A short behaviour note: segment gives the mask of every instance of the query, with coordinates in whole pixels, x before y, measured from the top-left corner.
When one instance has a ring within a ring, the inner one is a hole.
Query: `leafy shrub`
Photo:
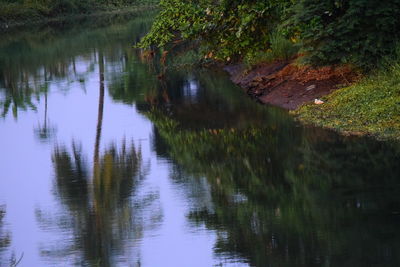
[[[288,40],[292,39],[301,40],[302,47],[308,63],[315,65],[321,65],[341,63],[351,63],[366,69],[372,68],[378,64],[382,57],[391,54],[400,35],[400,0],[388,0],[384,2],[376,0],[274,0],[268,1],[246,0],[161,0],[162,11],[155,22],[151,31],[140,43],[138,47],[147,47],[152,46],[165,47],[177,40],[200,40],[207,54],[211,58],[227,60],[259,57],[263,53],[262,57],[266,59],[287,58],[292,54],[293,44]],[[275,31],[283,32],[287,39],[281,38],[275,39],[270,33]]]
[[[305,51],[308,55],[309,62],[316,64],[346,63],[350,62],[367,69],[375,66],[384,55],[391,54],[400,35],[400,1],[394,0],[381,1],[377,0],[301,0],[292,10],[293,17],[288,21],[291,25],[292,32],[299,34],[303,42]]]
[[[201,40],[209,56],[218,59],[228,60],[236,58],[241,58],[251,51],[262,51],[268,48],[270,34],[281,21],[282,15],[291,4],[291,0],[259,1],[252,1],[240,0],[236,1],[228,0],[212,1],[202,0],[198,1],[182,0],[162,0],[161,3],[162,10],[155,22],[149,34],[139,43],[138,47],[148,47],[154,45],[161,47],[166,46],[176,39],[189,40]]]
[[[161,47],[171,43],[180,34],[181,38],[190,39],[198,38],[196,37],[201,34],[203,25],[206,23],[202,5],[193,5],[190,1],[172,0],[162,0],[160,3],[162,10],[155,20],[149,33],[143,38],[138,46],[147,48],[154,45]]]

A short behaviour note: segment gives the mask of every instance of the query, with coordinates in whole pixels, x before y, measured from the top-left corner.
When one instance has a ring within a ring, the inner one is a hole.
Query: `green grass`
[[[400,59],[387,64],[385,69],[367,77],[352,86],[340,89],[322,99],[326,102],[322,105],[308,104],[303,106],[294,112],[300,120],[306,123],[312,124],[334,129],[343,132],[348,133],[372,135],[380,139],[395,139],[400,140]]]
[[[244,63],[249,66],[253,66],[262,63],[270,63],[275,61],[279,61],[288,60],[294,57],[297,53],[299,49],[299,45],[294,43],[287,39],[278,32],[274,32],[274,33],[270,35],[270,48],[266,51],[258,51],[254,52],[250,51],[244,58]]]

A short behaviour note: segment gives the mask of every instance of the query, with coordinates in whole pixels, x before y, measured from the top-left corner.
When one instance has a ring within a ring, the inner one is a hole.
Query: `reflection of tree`
[[[148,64],[139,61],[140,57],[139,51],[128,48],[123,53],[124,58],[123,65],[123,70],[124,74],[121,78],[121,70],[117,70],[109,75],[112,77],[110,79],[109,92],[113,99],[127,104],[131,104],[138,101],[143,101],[148,95],[152,95],[157,89],[159,82],[156,77],[157,72],[155,68]]]
[[[185,127],[210,127],[214,128],[228,125],[237,126],[241,124],[249,124],[249,122],[260,121],[267,116],[275,120],[283,121],[288,115],[283,112],[276,111],[266,112],[260,112],[261,108],[256,106],[253,102],[243,101],[243,93],[239,90],[235,90],[229,80],[221,77],[222,74],[206,72],[199,70],[177,70],[167,71],[165,79],[156,79],[161,67],[157,64],[148,64],[142,61],[144,51],[126,50],[123,55],[124,61],[123,69],[112,73],[108,89],[111,96],[114,100],[129,104],[134,103],[139,112],[148,112],[152,107],[163,108],[165,113],[173,113],[175,118],[179,119]],[[159,59],[156,54],[153,63],[157,63]],[[120,72],[124,73],[121,79]]]
[[[141,149],[135,147],[134,142],[128,143],[124,140],[119,147],[115,144],[109,146],[101,153],[101,136],[103,124],[104,100],[104,58],[101,49],[98,54],[99,76],[99,98],[98,111],[93,158],[93,167],[88,166],[80,146],[73,142],[71,152],[64,146],[54,148],[53,158],[56,180],[55,184],[58,197],[69,210],[70,219],[60,218],[64,223],[63,227],[71,230],[74,237],[74,245],[54,249],[48,252],[49,256],[62,257],[74,251],[80,251],[82,255],[82,261],[91,265],[113,266],[118,257],[125,253],[125,241],[140,238],[144,227],[143,222],[143,211],[148,205],[152,205],[157,196],[148,196],[139,203],[131,200],[138,185],[144,174],[142,163]],[[45,219],[39,212],[38,217],[41,222],[45,223]]]
[[[138,16],[127,24],[128,17],[121,15],[120,18],[106,18],[93,24],[93,18],[86,23],[87,30],[82,30],[82,25],[71,23],[62,23],[62,25],[55,25],[39,32],[31,32],[2,34],[0,41],[0,116],[5,117],[11,110],[14,117],[17,118],[19,110],[36,110],[37,103],[47,90],[41,88],[64,86],[56,83],[61,80],[70,82],[78,81],[83,85],[89,74],[93,72],[92,64],[94,60],[90,52],[100,46],[109,53],[106,56],[118,62],[121,48],[121,41],[126,43],[123,45],[129,47],[133,35],[139,38],[151,26],[152,16]],[[86,70],[77,70],[78,66],[82,67],[82,62],[76,62],[83,57],[87,63]],[[59,89],[69,89],[70,85]],[[104,24],[105,20],[109,23]]]
[[[53,252],[55,257],[60,257],[74,251],[81,251],[83,255],[83,261],[104,266],[112,266],[113,258],[121,256],[124,250],[124,242],[129,239],[136,239],[141,236],[143,227],[140,216],[134,216],[135,207],[130,198],[133,194],[143,174],[141,167],[141,155],[140,150],[136,149],[133,143],[128,144],[124,141],[119,149],[114,145],[109,146],[104,153],[100,153],[92,182],[90,183],[89,169],[79,146],[73,143],[71,153],[64,147],[58,147],[54,150],[53,159],[55,169],[57,196],[67,206],[72,217],[64,222],[63,228],[72,230],[74,238],[74,245],[68,249],[68,247],[62,247]],[[135,210],[140,214],[140,208]]]
[[[96,130],[95,147],[94,155],[94,159],[95,177],[96,175],[96,171],[99,158],[99,150],[101,137],[102,125],[103,118],[104,104],[104,61],[103,52],[100,50],[98,54],[99,68],[99,97],[98,110],[98,114]]]
[[[18,75],[18,77],[13,77],[14,75],[8,70],[6,70],[2,73],[3,77],[0,77],[0,88],[3,87],[7,89],[3,93],[3,95],[0,99],[0,106],[2,109],[1,113],[1,117],[5,117],[11,109],[13,114],[14,118],[18,118],[18,109],[25,110],[29,108],[36,111],[36,107],[33,100],[32,101],[32,96],[37,95],[39,89],[35,90],[30,84],[29,79],[25,73],[23,72]]]
[[[72,156],[65,147],[56,147],[53,154],[53,162],[55,169],[55,175],[57,178],[58,191],[57,191],[60,198],[72,211],[78,211],[81,209],[88,209],[90,204],[89,199],[89,176],[90,174],[85,163],[82,153],[81,147],[74,142],[72,143]]]
[[[393,145],[374,142],[366,139],[338,140],[336,136],[322,131],[311,132],[286,125],[274,125],[273,121],[261,126],[252,120],[244,127],[197,130],[186,126],[186,121],[179,116],[154,111],[148,115],[156,124],[159,134],[153,137],[164,139],[153,143],[159,144],[165,142],[168,147],[169,154],[181,167],[181,176],[206,177],[210,186],[211,204],[196,205],[187,217],[194,223],[205,224],[207,228],[218,232],[215,253],[222,256],[245,258],[252,266],[272,266],[278,264],[282,266],[352,266],[366,266],[372,262],[378,262],[385,266],[396,266],[400,261],[397,252],[400,248],[400,232],[397,226],[400,197],[398,193],[400,148]],[[198,203],[207,203],[199,197]]]
[[[11,238],[9,233],[4,231],[4,228],[3,221],[6,211],[4,206],[0,206],[0,266],[8,260],[10,259],[4,259],[4,253],[8,247],[9,247],[11,242]]]
[[[34,129],[34,131],[36,135],[39,139],[40,140],[45,142],[52,138],[53,138],[54,134],[55,134],[56,128],[49,123],[48,116],[48,90],[47,85],[44,89],[44,97],[45,101],[44,106],[45,104],[44,111],[44,120],[42,125],[39,123],[38,127]]]

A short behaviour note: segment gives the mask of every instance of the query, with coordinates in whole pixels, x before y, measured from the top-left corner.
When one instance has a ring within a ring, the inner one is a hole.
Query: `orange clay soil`
[[[232,81],[246,90],[249,95],[255,97],[263,103],[282,107],[290,110],[298,108],[302,104],[313,101],[317,98],[324,96],[341,87],[349,85],[360,78],[360,75],[347,66],[333,67],[333,66],[314,68],[307,66],[298,66],[289,62],[275,62],[275,63],[259,65],[248,71],[241,65],[234,65],[226,66],[225,69],[231,76]]]

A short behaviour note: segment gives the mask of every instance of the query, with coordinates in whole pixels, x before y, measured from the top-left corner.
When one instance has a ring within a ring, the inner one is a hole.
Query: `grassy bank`
[[[0,0],[0,28],[7,28],[15,26],[28,25],[70,17],[85,16],[95,14],[135,11],[139,8],[154,6],[158,3],[158,0],[55,0],[57,1],[41,0],[34,1],[28,0]]]
[[[300,120],[306,123],[334,129],[340,132],[355,134],[365,134],[374,136],[380,139],[400,139],[400,61],[396,60],[389,64],[385,69],[380,71],[365,78],[361,81],[349,87],[342,88],[323,98],[325,103],[321,105],[310,104],[302,106],[294,112]]]

